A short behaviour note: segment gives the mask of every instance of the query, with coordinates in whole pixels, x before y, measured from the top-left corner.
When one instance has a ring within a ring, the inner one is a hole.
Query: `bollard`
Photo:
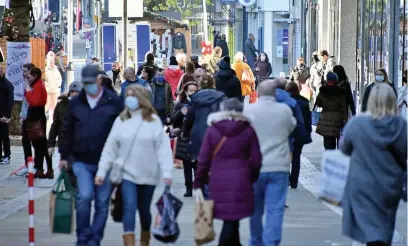
[[[28,206],[29,220],[28,239],[30,247],[35,245],[35,239],[34,218],[34,199],[35,195],[34,186],[34,169],[33,160],[32,156],[27,158],[29,174],[28,175],[28,189],[29,201]]]

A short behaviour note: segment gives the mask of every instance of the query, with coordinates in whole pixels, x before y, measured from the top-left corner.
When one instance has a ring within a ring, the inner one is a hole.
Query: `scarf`
[[[116,80],[120,72],[119,68],[118,70],[114,71],[112,69],[113,77],[113,84],[115,85],[116,84]]]

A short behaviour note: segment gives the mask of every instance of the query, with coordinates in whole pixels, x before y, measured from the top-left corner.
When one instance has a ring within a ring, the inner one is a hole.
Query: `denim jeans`
[[[249,240],[249,246],[278,246],[281,241],[285,205],[288,188],[289,172],[267,172],[265,173],[261,173],[257,181],[254,185],[254,199],[255,207],[254,212],[250,219],[250,230],[251,236]],[[266,207],[265,227],[263,228],[262,219]]]
[[[134,183],[127,180],[123,180],[121,186],[123,202],[123,227],[124,233],[135,233],[136,215],[136,210],[140,211],[139,212],[139,216],[141,224],[142,231],[150,231],[152,219],[150,208],[155,188],[155,186],[151,185],[139,185]]]
[[[81,246],[99,246],[104,235],[104,231],[108,215],[110,198],[112,190],[112,186],[109,180],[109,176],[106,176],[104,183],[100,186],[94,185],[94,180],[98,167],[97,165],[80,162],[77,161],[73,163],[73,171],[77,179],[76,217],[77,233],[77,241],[76,245]],[[95,210],[92,224],[90,223],[91,217],[91,206],[92,200],[95,200],[94,204]]]

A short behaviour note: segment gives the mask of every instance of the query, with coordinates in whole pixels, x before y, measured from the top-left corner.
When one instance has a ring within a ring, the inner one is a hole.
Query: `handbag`
[[[258,101],[258,96],[256,91],[252,91],[251,96],[250,94],[249,102],[250,104],[255,103]]]
[[[127,154],[125,159],[115,160],[112,165],[109,178],[110,178],[111,183],[116,185],[121,184],[123,175],[123,169],[124,163],[129,157],[131,153],[132,148],[137,136],[143,122],[143,119],[142,121],[139,125],[132,140],[131,144],[128,149]]]
[[[317,126],[321,116],[321,112],[317,111],[316,108],[316,104],[315,104],[312,111],[312,124],[313,126]]]
[[[214,200],[205,200],[200,202],[196,205],[195,212],[195,219],[194,226],[195,230],[194,237],[195,241],[198,246],[211,242],[215,239],[215,234],[213,226],[213,220]]]
[[[407,170],[407,165],[406,160],[400,159],[393,146],[391,145],[389,146],[388,147],[388,151],[390,152],[397,163],[401,168],[404,172],[404,180],[402,189],[401,193],[402,191],[401,199],[402,197],[403,201],[407,202],[407,173],[406,168]]]
[[[110,213],[112,217],[113,221],[118,223],[122,222],[123,218],[123,200],[121,192],[121,186],[120,184],[116,186],[115,186],[114,190],[111,196],[111,206]]]
[[[38,120],[36,121],[29,122],[28,121],[26,131],[27,129],[27,136],[30,141],[34,141],[41,138],[45,137],[45,132],[42,125],[42,121],[40,120]]]
[[[252,77],[248,69],[244,69],[242,73],[242,78],[241,78],[243,83],[247,84],[251,84],[253,79],[252,78]]]

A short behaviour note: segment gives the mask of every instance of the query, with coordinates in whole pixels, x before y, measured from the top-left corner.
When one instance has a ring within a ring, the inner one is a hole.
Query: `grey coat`
[[[401,196],[403,181],[403,169],[396,161],[392,155],[387,149],[391,145],[402,160],[406,160],[407,156],[407,122],[402,118],[397,116],[378,119],[374,119],[368,115],[361,115],[350,120],[345,129],[343,139],[340,145],[340,149],[346,154],[351,156],[349,175],[342,202],[343,206],[343,234],[361,243],[366,243],[376,241],[383,241],[391,244],[395,227],[396,215]]]

